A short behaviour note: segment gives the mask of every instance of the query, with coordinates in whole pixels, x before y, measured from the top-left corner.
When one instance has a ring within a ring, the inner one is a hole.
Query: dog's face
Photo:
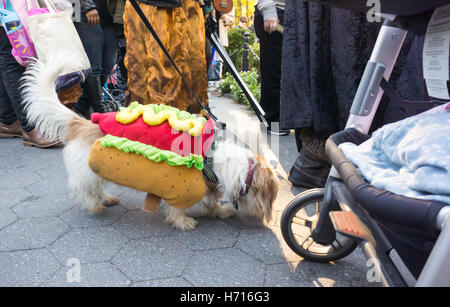
[[[258,155],[256,156],[250,151],[235,144],[230,142],[226,142],[217,146],[214,156],[214,169],[218,176],[220,189],[224,195],[230,202],[239,204],[239,209],[270,222],[273,203],[277,195],[279,187],[279,180],[272,169],[264,158]],[[247,186],[246,182],[248,178],[249,170],[249,160],[252,160],[254,169],[253,177],[247,193],[240,193],[246,190]]]
[[[258,155],[256,159],[255,171],[253,177],[248,193],[239,197],[239,205],[252,213],[258,217],[268,222],[272,219],[272,207],[277,195],[280,183],[272,168],[268,164],[264,158]]]

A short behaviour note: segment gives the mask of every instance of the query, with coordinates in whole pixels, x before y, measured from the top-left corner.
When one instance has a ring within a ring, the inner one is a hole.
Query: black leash
[[[215,123],[219,125],[222,130],[225,126],[225,124],[217,121],[217,117],[213,115],[209,108],[209,106],[205,106],[200,100],[195,93],[195,92],[185,79],[175,62],[162,42],[149,21],[142,10],[139,6],[136,0],[129,0],[135,10],[160,47],[181,78],[184,84],[203,111],[204,110],[208,117],[212,119]]]

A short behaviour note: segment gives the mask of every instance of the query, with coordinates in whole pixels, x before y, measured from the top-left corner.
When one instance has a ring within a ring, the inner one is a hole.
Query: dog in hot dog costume
[[[177,208],[185,209],[200,201],[206,193],[206,185],[202,171],[204,167],[203,159],[209,149],[214,138],[214,122],[201,117],[196,117],[186,112],[164,105],[141,105],[136,102],[119,112],[105,113],[94,113],[91,117],[92,122],[98,124],[100,129],[106,136],[98,140],[92,147],[89,159],[89,166],[96,174],[105,179],[120,185],[130,187],[148,193],[143,210],[148,211],[155,211],[159,204],[160,199],[164,199],[168,204]]]
[[[156,212],[162,198],[168,203],[166,221],[178,229],[187,230],[195,228],[197,222],[185,214],[185,209],[197,204],[204,207],[207,215],[226,218],[235,214],[236,210],[234,204],[239,204],[239,209],[267,220],[271,219],[272,206],[278,191],[279,181],[265,159],[240,146],[230,142],[217,144],[212,155],[214,162],[212,166],[205,163],[205,157],[214,139],[214,125],[212,121],[166,105],[141,105],[136,102],[116,113],[92,114],[92,122],[82,118],[59,102],[55,89],[55,81],[66,61],[71,61],[70,57],[63,57],[49,61],[39,61],[29,66],[24,78],[24,101],[29,122],[36,125],[48,137],[54,139],[59,138],[65,145],[63,153],[71,192],[93,213],[103,213],[109,206],[119,203],[118,198],[105,192],[104,186],[109,181],[139,190],[147,192],[143,210]],[[233,203],[222,206],[218,201],[223,197]],[[205,181],[204,173],[210,179],[212,173],[218,182]]]

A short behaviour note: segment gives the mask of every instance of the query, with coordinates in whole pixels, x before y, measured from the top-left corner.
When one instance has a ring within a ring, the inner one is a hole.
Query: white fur
[[[240,191],[246,188],[246,184],[245,182],[247,178],[249,170],[249,160],[252,160],[256,166],[256,161],[253,153],[249,150],[229,141],[227,141],[217,145],[214,154],[214,170],[218,176],[220,184],[219,187],[223,192],[226,198],[233,203],[239,199],[240,195]]]
[[[88,166],[88,159],[90,151],[90,145],[84,142],[82,138],[77,138],[66,145],[63,152],[65,165],[69,178],[69,187],[73,195],[74,195],[81,201],[84,206],[92,212],[100,213],[106,210],[105,209],[104,205],[112,197],[104,191],[105,180],[95,174]]]
[[[81,201],[86,208],[95,213],[101,213],[105,211],[107,206],[117,204],[117,198],[105,192],[104,188],[106,181],[95,174],[88,165],[88,158],[93,141],[88,141],[81,134],[67,141],[70,132],[69,123],[78,116],[60,103],[56,94],[54,84],[60,70],[67,58],[62,58],[51,61],[38,61],[30,66],[27,70],[24,87],[25,101],[29,121],[39,127],[44,134],[52,138],[58,138],[66,143],[63,154],[66,168],[68,173],[70,190]],[[254,191],[245,196],[240,195],[240,191],[246,186],[245,181],[248,175],[249,159],[257,162],[252,152],[248,150],[230,142],[218,145],[214,155],[215,164],[214,168],[219,178],[219,188],[231,202],[240,198],[247,204],[252,202],[249,195],[253,198],[258,191]],[[207,215],[222,218],[229,218],[237,212],[232,205],[221,206],[219,202],[221,193],[209,189],[198,205],[205,207]],[[168,207],[166,221],[181,230],[190,230],[196,227],[197,221],[186,215],[183,209]],[[253,213],[262,212],[257,205],[249,205]]]
[[[55,82],[66,62],[74,59],[66,56],[61,56],[56,58],[43,61],[37,61],[29,66],[23,78],[24,83],[23,87],[23,98],[28,121],[38,127],[45,136],[51,139],[59,139],[65,143],[68,133],[68,125],[72,119],[78,116],[72,111],[60,103],[55,90]]]

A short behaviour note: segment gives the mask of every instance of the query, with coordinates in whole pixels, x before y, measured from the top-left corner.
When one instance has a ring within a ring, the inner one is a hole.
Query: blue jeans
[[[101,77],[104,81],[113,68],[116,62],[118,49],[118,38],[113,26],[102,27],[99,25],[94,27],[86,22],[85,16],[82,16],[82,22],[76,22],[74,23],[90,62],[92,70],[92,77]]]
[[[28,132],[34,129],[34,126],[28,124],[22,103],[22,97],[20,88],[21,84],[20,79],[22,78],[25,68],[20,65],[17,62],[11,54],[11,49],[12,47],[6,34],[3,28],[0,26],[0,122],[4,124],[9,125],[19,120],[23,130]]]

